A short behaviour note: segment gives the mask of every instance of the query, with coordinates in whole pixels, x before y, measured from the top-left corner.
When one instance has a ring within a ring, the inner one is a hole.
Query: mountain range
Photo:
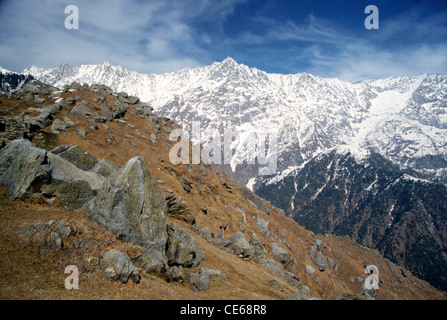
[[[427,74],[415,77],[394,77],[353,83],[332,78],[328,79],[304,73],[286,75],[280,74],[270,74],[238,63],[229,57],[223,61],[201,68],[187,68],[168,74],[141,74],[106,62],[100,65],[82,65],[71,68],[65,63],[56,68],[46,69],[33,66],[24,70],[23,74],[30,74],[40,81],[59,87],[74,81],[91,84],[102,83],[117,91],[125,91],[152,105],[157,113],[172,119],[186,128],[190,128],[193,121],[199,121],[202,129],[234,128],[244,138],[247,132],[265,133],[273,129],[278,134],[277,155],[277,175],[284,175],[308,161],[323,151],[345,145],[359,149],[361,153],[366,150],[374,151],[417,177],[447,184],[447,75]],[[260,184],[257,170],[248,170],[242,165],[237,165],[235,159],[248,159],[242,148],[236,148],[231,168],[237,181],[256,190]]]
[[[241,159],[249,159],[255,149],[238,147],[233,152],[232,163],[217,166],[239,183],[248,187],[283,210],[291,218],[314,232],[347,235],[364,245],[378,249],[384,256],[405,266],[437,287],[446,290],[447,260],[445,223],[447,215],[446,201],[447,165],[447,75],[428,74],[412,77],[393,77],[369,80],[354,83],[334,78],[323,78],[308,73],[290,74],[272,74],[237,63],[231,57],[208,66],[193,69],[187,68],[168,74],[141,74],[106,62],[100,65],[82,65],[71,68],[66,63],[50,70],[33,66],[22,71],[41,81],[60,88],[72,82],[92,84],[101,82],[118,92],[123,91],[136,96],[153,107],[157,114],[172,119],[189,131],[196,120],[204,131],[222,131],[229,128],[238,132],[240,140],[248,145],[256,145],[255,137],[276,135],[277,141],[268,140],[267,150],[276,150],[266,155],[276,161],[276,173],[267,176],[259,174],[263,166],[259,161],[254,164],[241,163]]]

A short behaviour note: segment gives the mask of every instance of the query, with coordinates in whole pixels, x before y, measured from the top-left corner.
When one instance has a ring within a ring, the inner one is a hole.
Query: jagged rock
[[[151,251],[145,251],[142,255],[137,258],[135,262],[144,270],[148,273],[158,276],[164,276],[168,269],[168,267],[165,255],[159,251],[153,250]]]
[[[111,107],[106,104],[102,104],[100,109],[101,111],[101,116],[102,116],[108,120],[108,121],[112,121],[114,118],[114,116],[110,108]]]
[[[27,140],[19,139],[21,140],[15,140],[6,145],[0,152],[0,184],[8,189],[9,194],[12,199],[19,199],[26,200],[38,197],[40,194],[40,186],[51,178],[50,171],[45,150],[35,148],[33,144]]]
[[[132,105],[134,105],[138,103],[139,101],[140,103],[140,101],[139,97],[133,96],[128,96],[127,98],[127,102]]]
[[[128,108],[129,107],[127,103],[123,103],[123,102],[117,99],[116,99],[114,103],[114,107],[112,107],[112,111],[113,119],[119,118],[120,117],[124,115]]]
[[[47,107],[43,108],[29,108],[25,111],[16,117],[18,120],[23,122],[27,127],[30,132],[35,132],[44,128],[52,124],[53,114],[53,108]]]
[[[168,199],[167,198],[168,215],[178,220],[180,220],[192,225],[196,224],[195,223],[195,215],[187,203],[183,201],[180,202],[173,196]]]
[[[315,298],[311,297],[309,287],[306,286],[301,284],[296,293],[286,299],[289,300],[318,300]]]
[[[231,237],[224,241],[223,246],[223,247],[240,258],[248,260],[252,259],[254,256],[254,250],[253,246],[249,244],[244,235],[242,232],[236,232],[236,233],[231,236]]]
[[[138,102],[140,103],[135,104],[135,114],[139,115],[141,114],[145,116],[149,116],[152,115],[153,108],[150,106],[144,103]]]
[[[320,271],[324,271],[328,266],[327,259],[319,250],[314,260],[314,262]]]
[[[103,270],[111,279],[115,280],[119,280],[123,283],[127,283],[130,278],[133,282],[138,283],[140,279],[139,273],[139,269],[134,266],[131,261],[129,257],[124,253],[118,250],[112,249],[103,254],[100,259],[100,264]]]
[[[194,230],[203,238],[210,242],[212,242],[212,238],[211,233],[208,227],[200,226],[198,227],[193,227]]]
[[[204,253],[200,250],[199,250],[193,237],[184,229],[174,222],[167,224],[167,232],[168,236],[166,248],[167,248],[166,253],[167,260],[169,265],[180,265],[184,267],[189,267],[196,268],[204,258]]]
[[[62,119],[62,120],[66,125],[68,127],[72,127],[77,125],[78,123],[70,119],[69,117],[65,116]]]
[[[0,146],[16,139],[26,138],[30,139],[32,137],[32,133],[30,132],[28,127],[22,120],[17,117],[12,118],[4,117],[0,117]]]
[[[259,259],[263,259],[265,256],[265,251],[264,247],[262,243],[256,235],[257,234],[253,233],[249,243],[253,247],[254,251],[254,257]]]
[[[34,102],[38,104],[46,102],[45,101],[45,99],[43,98],[41,98],[37,95],[35,95],[34,98]]]
[[[62,220],[57,225],[53,230],[53,231],[58,233],[61,237],[66,238],[67,238],[71,235],[76,233],[76,229],[66,221]]]
[[[217,277],[225,281],[227,281],[228,280],[226,276],[224,275],[222,271],[213,269],[205,268],[201,268],[202,270],[206,270],[208,273],[210,277]]]
[[[183,271],[183,267],[181,266],[172,266],[169,270],[167,276],[167,280],[170,282],[176,282],[183,283],[185,277]]]
[[[255,225],[260,231],[262,235],[267,236],[269,235],[268,226],[269,222],[265,220],[258,216],[254,216]]]
[[[79,83],[75,81],[71,83],[68,87],[68,89],[77,90],[79,90],[81,87],[80,83]]]
[[[101,94],[97,97],[99,98],[94,99],[95,102],[103,103],[107,101],[105,96],[102,94]]]
[[[63,98],[63,100],[59,101],[59,104],[63,105],[63,106],[67,107],[74,104],[76,102],[76,98],[72,97],[65,97],[67,98]]]
[[[102,184],[105,179],[95,174],[81,170],[69,162],[50,152],[36,148],[28,140],[14,140],[3,149],[0,153],[0,183],[7,188],[10,195],[13,199],[29,200],[43,195],[48,198],[56,196],[64,206],[69,209],[79,208],[86,202],[93,198],[96,192]]]
[[[21,89],[20,91],[26,93],[27,93],[41,94],[45,92],[43,92],[35,85],[31,83],[26,83]]]
[[[299,287],[300,283],[300,277],[296,275],[291,272],[286,270],[284,273],[284,277],[283,277],[286,282],[295,287]]]
[[[290,270],[291,268],[295,262],[294,260],[287,251],[275,243],[272,243],[272,249],[271,253],[274,258],[279,262],[281,263],[285,270],[291,271]]]
[[[314,270],[316,269],[309,265],[306,265],[306,269],[305,267],[306,272],[312,276],[314,275],[316,271]]]
[[[150,136],[152,144],[155,145],[157,141],[157,138],[155,134],[153,133],[152,132]]]
[[[320,250],[318,250],[316,245],[312,245],[309,250],[309,254],[312,261],[313,261],[320,271],[324,271],[328,266],[328,259],[322,254]],[[318,246],[318,248],[319,248],[321,244]]]
[[[88,117],[98,117],[98,114],[90,109],[89,107],[90,103],[86,101],[82,101],[77,103],[76,104],[72,109],[70,112],[75,115],[83,116]]]
[[[86,130],[85,130],[81,128],[80,128],[76,130],[78,131],[77,132],[80,137],[84,137],[87,133]]]
[[[321,251],[321,249],[326,247],[326,245],[319,239],[315,239],[314,243],[313,244],[316,250]]]
[[[55,232],[51,232],[50,234],[50,238],[52,242],[56,244],[57,247],[62,248],[63,246],[62,240],[59,234]]]
[[[110,175],[106,180],[98,192],[97,196],[90,201],[84,208],[89,213],[91,218],[98,223],[114,233],[118,238],[127,240],[141,246],[149,251],[155,250],[156,251],[164,252],[167,240],[166,219],[166,205],[163,192],[152,175],[147,171],[144,160],[140,155],[129,160],[124,167]]]
[[[64,121],[57,119],[53,122],[53,123],[51,127],[50,132],[54,134],[58,134],[62,131],[67,131],[67,125]]]
[[[404,277],[408,277],[409,275],[408,269],[407,271],[405,268],[400,268],[402,276]]]
[[[99,84],[92,84],[89,88],[90,91],[97,93],[102,93],[108,95],[112,95],[113,91],[111,88],[105,85]]]
[[[111,174],[116,172],[118,169],[114,164],[108,161],[103,159],[99,159],[96,163],[94,167],[90,169],[90,171],[99,175],[106,178],[110,176]]]
[[[401,272],[401,271],[398,266],[397,266],[389,260],[387,258],[387,262],[390,269],[392,273],[393,273],[396,278],[400,278],[402,273]]]
[[[209,289],[210,284],[209,280],[209,276],[210,276],[206,268],[200,268],[199,272],[189,273],[187,276],[187,280],[191,285],[192,283],[191,289],[195,291],[203,291]]]
[[[79,146],[69,146],[65,151],[60,147],[51,152],[56,154],[60,157],[70,162],[80,169],[87,171],[91,170],[97,163],[98,159],[93,155],[90,152],[86,151]]]
[[[83,171],[68,161],[50,152],[47,152],[47,161],[49,165],[49,178],[40,187],[40,191],[43,195],[48,196],[53,195],[57,197],[64,207],[71,209],[81,208],[84,204],[90,200],[96,195],[96,191],[101,187],[104,181],[104,178],[91,172]]]
[[[265,283],[268,285],[272,287],[276,287],[277,288],[282,292],[284,291],[284,289],[279,283],[277,280],[269,280]]]
[[[240,187],[240,191],[243,196],[248,200],[256,207],[260,210],[268,214],[270,213],[270,211],[266,205],[264,200],[258,196],[249,189],[246,187]]]
[[[281,268],[275,260],[268,258],[269,259],[264,258],[259,260],[258,263],[259,264],[265,268],[273,273],[282,277],[284,276],[283,272],[282,272]]]
[[[335,269],[336,265],[336,263],[334,259],[330,257],[327,257],[327,261],[329,265],[329,267],[330,265],[332,269]]]

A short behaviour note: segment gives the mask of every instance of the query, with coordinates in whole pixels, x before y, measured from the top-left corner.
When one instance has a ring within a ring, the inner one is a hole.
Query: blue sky
[[[273,0],[128,0],[83,1],[79,0],[0,0],[0,66],[18,72],[29,66],[54,67],[66,61],[72,66],[80,64],[97,64],[105,61],[144,73],[159,73],[170,72],[186,67],[198,67],[222,60],[229,56],[239,62],[271,73],[292,73],[307,72],[325,77],[336,77],[352,81],[390,76],[417,75],[425,73],[447,73],[447,0],[299,0],[295,1]],[[68,15],[63,11],[67,5],[76,5],[79,9],[79,30],[67,30],[63,24]],[[379,10],[379,30],[365,30],[364,21],[368,15],[363,12],[367,5],[375,5]]]

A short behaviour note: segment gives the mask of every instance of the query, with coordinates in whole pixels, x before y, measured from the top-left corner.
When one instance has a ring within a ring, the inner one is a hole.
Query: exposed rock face
[[[184,221],[189,224],[194,225],[195,223],[195,215],[187,203],[183,201],[179,201],[178,199],[173,196],[169,196],[165,199],[167,200],[168,212],[167,214],[172,217],[178,220]]]
[[[254,257],[257,258],[261,259],[265,257],[265,252],[264,247],[262,243],[256,235],[257,234],[253,233],[249,243],[253,247],[254,251]]]
[[[168,269],[166,258],[163,252],[153,250],[145,252],[141,257],[139,257],[136,261],[137,264],[148,273],[159,276],[164,276]]]
[[[269,235],[268,226],[268,221],[265,220],[258,216],[256,216],[254,217],[255,225],[260,231],[262,235],[267,236]]]
[[[296,293],[288,298],[287,300],[318,300],[310,295],[310,291],[309,287],[305,286],[306,285],[301,285],[298,289]]]
[[[244,235],[242,232],[237,232],[230,237],[231,238],[226,239],[222,245],[225,248],[240,258],[246,259],[249,260],[253,258],[255,250],[254,250],[253,246],[249,244]]]
[[[183,283],[184,279],[183,267],[181,266],[172,266],[169,270],[167,277],[167,278],[169,282],[176,282]]]
[[[93,198],[105,179],[93,173],[81,170],[71,163],[50,152],[40,149],[34,147],[32,143],[26,140],[14,140],[0,151],[0,184],[7,188],[11,197],[15,199],[27,200],[43,196],[46,198],[58,197],[60,201],[66,208],[71,209],[79,208],[87,201]]]
[[[50,179],[50,175],[48,161],[45,150],[36,148],[27,140],[15,140],[0,151],[0,183],[7,188],[10,195],[13,199],[21,199],[25,200],[37,197],[40,192],[40,186]]]
[[[201,291],[209,289],[210,284],[209,279],[210,276],[207,268],[200,268],[199,272],[189,273],[187,276],[187,281],[192,285],[191,289],[195,291]]]
[[[156,180],[147,170],[142,157],[138,156],[128,161],[125,166],[116,172],[111,174],[98,192],[97,196],[90,201],[85,207],[85,210],[91,214],[91,218],[117,235],[117,237],[130,241],[150,251],[154,250],[164,252],[167,239],[166,222],[166,205],[163,193]]]
[[[65,207],[69,209],[75,209],[80,208],[87,202],[95,196],[97,191],[102,185],[105,179],[102,177],[91,172],[81,170],[73,164],[47,151],[47,160],[49,164],[50,180],[43,184],[40,189],[43,195],[49,195],[56,196]]]
[[[184,229],[174,222],[167,225],[167,231],[168,235],[166,256],[169,265],[179,265],[185,267],[197,267],[204,258],[204,253],[199,250],[193,237]]]
[[[267,259],[266,258],[259,260],[258,263],[265,268],[273,273],[278,275],[282,277],[284,276],[282,269],[275,260],[271,259]]]
[[[130,278],[133,282],[138,283],[140,279],[139,273],[139,269],[134,266],[128,256],[123,252],[112,249],[103,254],[100,259],[100,264],[104,271],[111,279],[115,280],[119,280],[125,284]]]
[[[316,245],[312,245],[309,251],[310,257],[312,261],[313,261],[320,271],[324,271],[328,266],[328,261],[327,257],[324,256],[319,249],[320,249],[320,244],[319,246],[318,243]]]
[[[88,171],[92,169],[99,160],[93,155],[91,153],[84,150],[78,146],[60,146],[55,150],[51,151],[56,154],[60,157],[72,163],[79,168],[83,170]]]
[[[288,252],[275,243],[272,243],[272,249],[271,253],[274,258],[279,262],[281,263],[281,264],[284,268],[285,269],[289,271],[294,264],[295,262],[294,260]]]

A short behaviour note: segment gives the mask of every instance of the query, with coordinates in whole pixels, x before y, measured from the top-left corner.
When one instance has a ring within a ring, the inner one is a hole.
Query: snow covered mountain
[[[270,154],[272,161],[277,154],[276,181],[304,164],[322,152],[343,146],[359,151],[359,156],[369,150],[377,153],[418,177],[447,184],[447,75],[427,74],[415,77],[394,77],[353,83],[332,78],[323,78],[304,73],[286,75],[269,73],[237,63],[230,57],[202,68],[191,69],[187,68],[168,74],[140,74],[106,62],[100,65],[82,65],[71,68],[66,64],[52,69],[44,69],[33,66],[22,72],[59,88],[74,81],[91,84],[100,83],[107,85],[116,91],[125,91],[151,104],[157,113],[170,118],[190,129],[194,121],[199,121],[202,130],[227,128],[237,130],[242,141],[255,138],[250,133],[271,136],[275,131],[277,135],[277,153]],[[249,158],[252,149],[237,147],[230,166],[220,166],[241,183],[256,189],[270,180],[257,174],[262,165],[240,165],[240,160]]]
[[[17,90],[19,90],[27,83],[35,79],[30,75],[24,75],[16,73],[0,67],[0,95],[4,95],[8,96]]]

